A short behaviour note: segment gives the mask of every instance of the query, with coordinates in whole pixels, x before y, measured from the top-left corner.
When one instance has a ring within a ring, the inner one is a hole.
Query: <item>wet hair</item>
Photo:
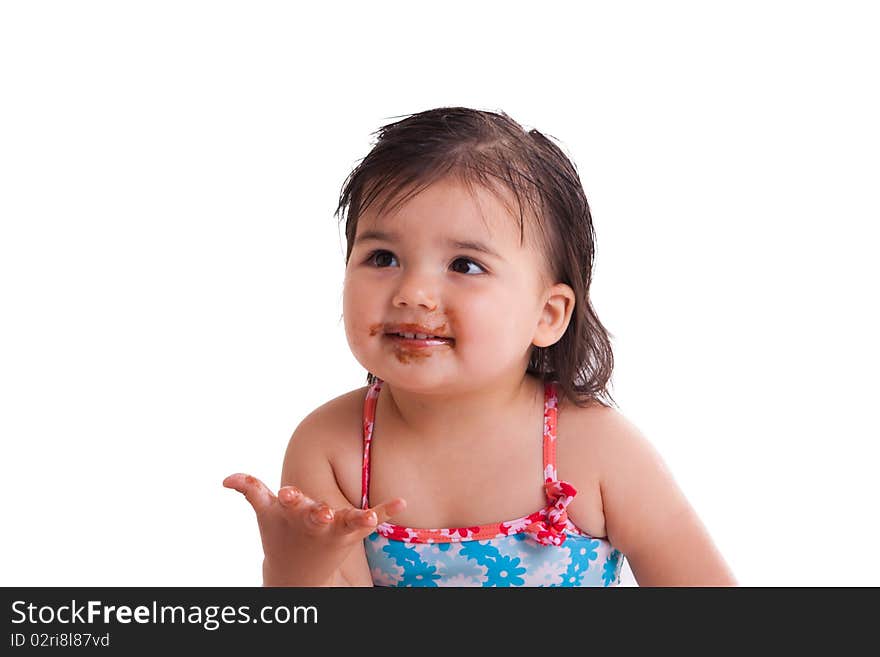
[[[589,295],[595,251],[595,235],[589,205],[575,166],[551,138],[534,129],[527,130],[502,111],[496,112],[459,107],[441,107],[406,116],[371,133],[376,137],[373,147],[345,179],[335,215],[345,222],[347,266],[352,250],[359,218],[378,198],[382,201],[377,212],[380,216],[390,202],[393,209],[438,180],[452,176],[472,191],[475,184],[492,192],[519,221],[521,246],[527,231],[545,257],[545,271],[540,272],[546,283],[563,282],[571,287],[577,300],[569,323],[561,339],[547,347],[533,346],[526,371],[544,381],[555,380],[561,393],[578,406],[587,406],[593,400],[605,406],[617,405],[608,391],[613,367],[613,357],[609,335],[591,305]],[[509,204],[509,194],[516,198],[517,212]],[[368,371],[367,384],[372,384],[377,378]]]

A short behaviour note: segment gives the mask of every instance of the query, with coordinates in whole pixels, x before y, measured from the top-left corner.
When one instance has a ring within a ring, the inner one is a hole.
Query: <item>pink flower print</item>
[[[381,535],[391,540],[395,540],[409,542],[414,536],[413,532],[407,528],[385,522],[378,525],[376,531]]]
[[[554,506],[547,509],[547,524],[557,531],[561,532],[566,528],[568,521],[567,511],[563,508],[558,508]]]
[[[482,529],[478,526],[473,526],[471,527],[466,527],[447,529],[445,528],[441,530],[441,535],[450,537],[453,540],[458,540],[467,539]]]
[[[559,503],[563,507],[567,506],[575,496],[577,492],[576,488],[567,482],[556,480],[546,482],[544,486],[547,497],[553,499],[554,504]]]
[[[545,416],[544,427],[544,433],[552,440],[556,440],[557,428],[557,419],[555,414],[552,413]]]
[[[524,531],[538,542],[545,545],[560,545],[565,541],[566,535],[562,532],[558,531],[544,520],[540,520],[533,523]]]
[[[548,497],[552,500],[540,514],[544,517],[535,519],[524,531],[543,544],[561,545],[566,539],[565,529],[568,524],[568,518],[566,508],[578,492],[570,483],[553,479],[545,484],[545,491]]]
[[[514,520],[500,523],[499,528],[500,535],[504,536],[518,533],[534,522],[536,520],[540,518],[540,511],[533,514],[516,520]]]
[[[409,537],[408,542],[418,544],[426,544],[431,543],[433,539],[428,535],[417,532],[412,530],[408,530],[408,535]]]
[[[545,468],[544,473],[545,482],[549,483],[554,481],[557,477],[556,470],[553,464],[547,464]]]
[[[563,506],[567,506],[577,493],[577,491],[570,483],[563,481],[558,480],[545,484],[545,489],[548,494],[564,500]]]

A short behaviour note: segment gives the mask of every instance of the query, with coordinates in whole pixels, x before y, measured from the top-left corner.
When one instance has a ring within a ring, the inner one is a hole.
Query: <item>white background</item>
[[[2,585],[259,585],[262,552],[252,510],[238,494],[220,486],[225,475],[244,470],[278,486],[282,456],[292,430],[315,406],[366,382],[348,348],[340,320],[345,241],[333,215],[344,178],[372,145],[371,132],[400,116],[447,104],[501,111],[558,139],[577,166],[592,207],[598,242],[592,303],[613,336],[616,361],[612,393],[627,415],[657,447],[743,585],[880,585],[878,553],[877,284],[878,164],[878,23],[865,2],[633,3],[383,2],[338,3],[168,2],[7,2],[0,6],[0,388]]]

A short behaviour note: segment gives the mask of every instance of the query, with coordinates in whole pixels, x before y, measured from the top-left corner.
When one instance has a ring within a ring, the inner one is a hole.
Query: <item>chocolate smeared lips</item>
[[[385,326],[385,335],[402,343],[412,346],[431,346],[447,344],[451,344],[455,341],[452,336],[445,334],[445,325],[437,328],[433,328],[411,323],[403,323],[399,324],[390,324]]]

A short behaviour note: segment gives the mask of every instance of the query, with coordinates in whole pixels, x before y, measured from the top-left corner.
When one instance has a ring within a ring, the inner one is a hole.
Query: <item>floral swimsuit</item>
[[[566,508],[577,492],[573,486],[557,479],[555,449],[558,406],[555,383],[546,382],[544,399],[543,460],[547,506],[527,516],[513,520],[472,527],[433,529],[408,528],[385,522],[363,540],[374,586],[457,586],[462,587],[555,586],[570,587],[619,585],[624,555],[603,538],[594,538],[578,529],[568,518]],[[376,406],[383,381],[379,378],[368,389],[364,404],[363,423],[364,444],[362,478],[362,508],[368,508],[370,453]]]

